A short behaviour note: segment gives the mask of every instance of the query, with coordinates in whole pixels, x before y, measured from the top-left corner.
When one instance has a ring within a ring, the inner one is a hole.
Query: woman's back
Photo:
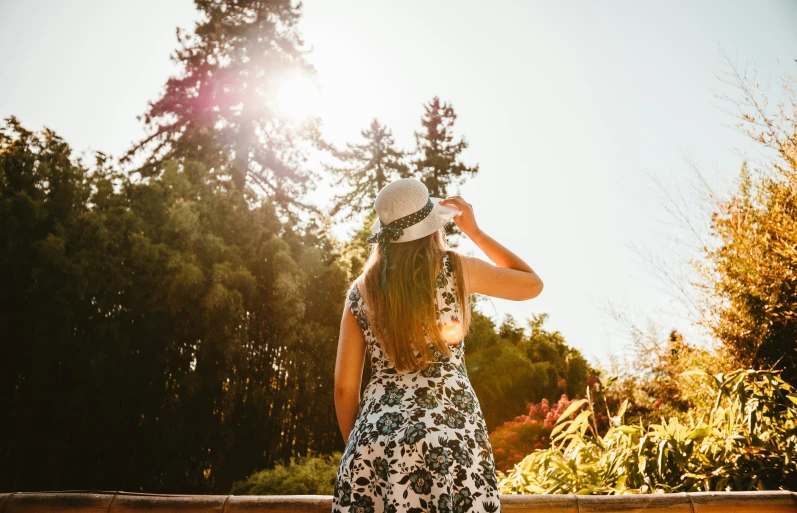
[[[427,344],[438,362],[464,362],[464,341],[460,329],[457,337],[457,330],[450,327],[459,327],[462,319],[461,308],[457,300],[456,285],[453,274],[454,269],[451,252],[446,252],[441,259],[440,268],[435,280],[435,305],[437,328],[447,340],[452,351],[451,359],[437,351],[432,344]],[[382,345],[379,341],[371,328],[370,313],[368,305],[357,281],[351,285],[347,294],[351,307],[366,340],[368,353],[371,359],[372,369],[376,371],[392,373],[399,373],[386,355]],[[415,354],[418,358],[420,353],[415,349]]]
[[[356,281],[348,291],[349,305],[363,333],[372,370],[371,378],[365,389],[355,424],[348,439],[336,480],[333,511],[346,511],[362,507],[364,512],[428,510],[433,507],[440,512],[461,511],[494,512],[500,510],[492,451],[480,405],[469,381],[464,361],[465,341],[461,339],[450,345],[451,357],[441,353],[429,344],[436,360],[419,371],[398,371],[387,358],[369,323],[369,310]],[[443,255],[441,269],[435,280],[438,328],[445,332],[447,326],[457,326],[461,318],[453,274],[452,255],[448,252]]]

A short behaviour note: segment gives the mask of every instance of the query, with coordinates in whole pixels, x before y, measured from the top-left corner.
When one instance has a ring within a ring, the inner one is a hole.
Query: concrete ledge
[[[251,513],[265,511],[277,513],[331,513],[332,496],[318,495],[269,496],[148,494],[128,492],[73,490],[68,491],[0,493],[0,513],[139,513],[143,511],[150,513]],[[503,512],[522,513],[611,513],[615,512],[688,513],[797,513],[797,494],[789,491],[767,491],[763,492],[712,492],[607,496],[545,495],[501,495],[501,507]]]

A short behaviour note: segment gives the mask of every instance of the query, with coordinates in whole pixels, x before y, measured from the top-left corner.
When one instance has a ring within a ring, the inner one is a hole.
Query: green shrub
[[[303,457],[291,458],[288,465],[277,464],[274,468],[256,472],[243,481],[234,482],[230,493],[234,495],[333,495],[335,480],[342,453],[338,451],[331,454],[315,457]]]
[[[703,411],[694,410],[686,425],[674,417],[649,426],[624,424],[622,420],[627,403],[623,403],[615,415],[609,415],[613,425],[602,437],[597,434],[591,400],[584,400],[589,407],[570,420],[569,416],[585,403],[576,400],[561,415],[552,433],[552,447],[529,455],[505,474],[498,472],[500,494],[546,493],[609,494],[683,492],[730,490],[738,491],[784,488],[797,489],[797,394],[793,387],[780,378],[778,371],[737,370],[728,374],[711,376],[701,371],[687,371],[680,378],[700,378],[715,391],[715,402]]]

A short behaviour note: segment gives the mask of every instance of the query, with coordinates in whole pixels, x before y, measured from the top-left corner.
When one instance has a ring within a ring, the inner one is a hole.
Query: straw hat
[[[368,238],[368,242],[378,242],[381,238],[385,242],[398,243],[411,241],[427,236],[445,225],[456,215],[460,213],[458,209],[440,204],[443,198],[431,197],[425,184],[414,178],[402,178],[394,181],[385,186],[378,194],[375,201],[375,207],[378,217],[371,227],[372,235]]]

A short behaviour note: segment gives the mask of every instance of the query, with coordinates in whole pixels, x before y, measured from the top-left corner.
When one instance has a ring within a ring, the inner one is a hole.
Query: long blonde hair
[[[447,248],[441,228],[429,235],[412,241],[391,244],[389,260],[390,267],[387,277],[387,294],[381,290],[381,256],[378,245],[374,245],[364,268],[365,301],[369,308],[368,320],[374,335],[380,342],[386,357],[398,371],[413,371],[420,370],[436,360],[428,344],[447,357],[451,357],[451,351],[437,325],[436,308],[436,279],[440,271],[436,271],[436,261],[442,266],[442,256],[448,252],[452,267],[456,297],[460,310],[460,322],[463,336],[467,333],[470,322],[470,301],[464,287],[463,268],[459,253]],[[415,348],[420,352],[420,360],[412,353]]]

